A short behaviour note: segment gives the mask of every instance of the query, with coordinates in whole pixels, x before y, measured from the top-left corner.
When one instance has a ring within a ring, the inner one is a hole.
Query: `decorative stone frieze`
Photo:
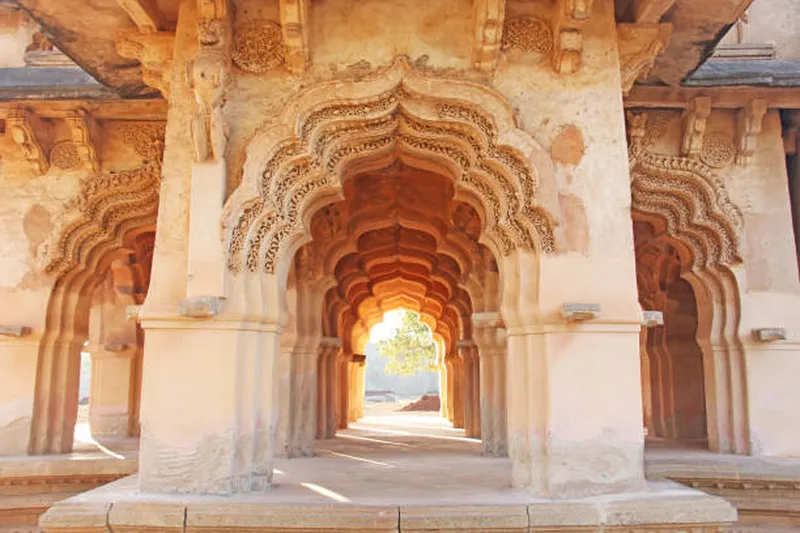
[[[552,217],[535,203],[538,181],[536,173],[521,156],[517,148],[499,144],[496,139],[500,129],[516,129],[511,118],[492,117],[469,100],[441,99],[439,90],[430,93],[422,75],[412,72],[407,62],[399,62],[390,71],[375,79],[352,82],[351,89],[363,95],[357,104],[342,98],[331,98],[324,83],[305,93],[302,100],[288,105],[284,120],[296,128],[295,133],[285,138],[263,138],[269,145],[259,150],[260,179],[253,175],[241,185],[228,201],[225,214],[228,249],[228,268],[234,272],[260,270],[273,273],[291,235],[300,231],[302,209],[315,196],[340,185],[339,176],[350,163],[405,153],[430,158],[456,170],[456,186],[471,190],[487,208],[486,231],[501,255],[517,247],[537,248],[548,254],[555,250]],[[438,80],[437,85],[468,92],[474,89],[464,82]],[[303,107],[313,92],[313,108],[306,112]],[[356,143],[344,142],[357,130]],[[525,134],[518,130],[516,136],[507,138],[525,139]],[[487,96],[482,89],[474,98],[483,99]],[[526,140],[527,151],[534,144]]]
[[[81,181],[81,187],[78,197],[66,205],[48,240],[39,247],[37,261],[42,271],[59,276],[88,260],[89,252],[94,245],[106,245],[121,238],[117,231],[120,226],[133,220],[154,224],[157,212],[164,125],[159,123],[142,123],[141,125],[125,124],[125,136],[132,140],[134,148],[146,158],[143,167],[130,170],[89,175]]]
[[[734,264],[741,261],[740,245],[743,223],[742,212],[731,202],[723,183],[714,173],[714,168],[705,161],[721,164],[733,158],[733,148],[719,148],[699,150],[699,159],[690,156],[676,157],[653,153],[648,148],[653,137],[647,124],[647,115],[641,112],[628,112],[628,121],[632,203],[633,209],[656,215],[665,221],[667,233],[690,248],[692,264],[702,267],[717,264]],[[682,117],[690,134],[684,136],[683,147],[695,152],[696,144],[703,140],[706,120],[710,110],[710,102],[699,101]]]

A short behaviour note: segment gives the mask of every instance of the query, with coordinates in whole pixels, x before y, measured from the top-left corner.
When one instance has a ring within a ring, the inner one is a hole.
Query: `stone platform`
[[[568,501],[538,500],[509,488],[510,462],[506,459],[481,457],[479,441],[463,437],[463,432],[448,427],[434,415],[409,414],[400,416],[368,418],[332,440],[317,442],[317,457],[276,461],[276,486],[269,493],[250,493],[230,497],[148,494],[138,492],[136,475],[55,504],[39,523],[46,532],[79,532],[138,531],[191,532],[244,531],[482,531],[505,532],[584,532],[591,531],[703,533],[721,531],[736,519],[735,509],[723,500],[666,480],[650,483],[645,491]]]

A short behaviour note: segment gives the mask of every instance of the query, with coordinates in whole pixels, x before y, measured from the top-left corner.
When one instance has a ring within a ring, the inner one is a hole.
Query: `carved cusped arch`
[[[719,264],[733,265],[741,262],[741,235],[743,222],[741,213],[728,197],[725,187],[707,166],[700,162],[689,158],[674,157],[642,151],[638,153],[631,171],[632,208],[640,213],[663,221],[667,234],[673,238],[679,246],[683,246],[691,255],[691,267],[708,267]]]
[[[158,211],[160,167],[148,166],[128,171],[91,176],[84,181],[79,198],[67,206],[51,234],[51,238],[41,246],[37,260],[42,271],[57,276],[62,276],[71,271],[88,268],[93,256],[102,255],[103,250],[120,248],[127,228],[155,225]]]
[[[464,82],[424,77],[402,60],[377,77],[362,81],[324,83],[308,89],[288,104],[278,123],[255,137],[249,146],[242,183],[228,200],[223,222],[226,228],[229,271],[275,273],[280,259],[290,255],[292,246],[301,239],[315,209],[341,194],[342,184],[350,174],[386,167],[399,159],[412,166],[439,173],[453,180],[456,198],[474,205],[485,217],[482,239],[497,254],[504,255],[516,248],[536,249],[545,253],[555,252],[554,218],[537,203],[541,168],[551,171],[544,153],[532,138],[515,126],[512,111],[499,95],[484,87]]]

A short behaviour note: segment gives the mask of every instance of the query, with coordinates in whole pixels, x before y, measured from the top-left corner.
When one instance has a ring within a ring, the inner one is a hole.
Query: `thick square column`
[[[624,287],[634,283],[630,266],[621,262],[593,263],[581,258],[549,258],[541,263],[541,293],[538,285],[536,260],[528,252],[518,252],[504,263],[515,286],[504,298],[504,317],[507,325],[508,359],[507,374],[509,455],[512,460],[512,484],[542,497],[559,498],[579,498],[602,493],[634,491],[644,488],[642,407],[639,350],[639,312],[631,288],[619,291],[617,302],[612,291],[594,292],[594,298],[585,308],[599,309],[599,313],[572,317],[555,306],[552,297],[577,299],[584,289],[586,295],[593,294],[584,283],[574,281],[588,278],[590,269],[604,269],[610,287]],[[553,287],[543,290],[547,283],[555,284],[562,279],[559,292]],[[516,307],[505,306],[517,293]],[[564,280],[570,280],[570,288],[564,287]],[[544,305],[537,310],[537,301]]]

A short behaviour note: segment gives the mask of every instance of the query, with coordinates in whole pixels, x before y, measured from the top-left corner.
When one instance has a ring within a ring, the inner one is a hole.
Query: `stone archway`
[[[697,309],[697,342],[702,352],[708,440],[708,447],[717,452],[749,454],[749,433],[747,415],[744,355],[739,336],[740,301],[736,270],[741,261],[740,237],[743,224],[742,215],[729,199],[725,188],[712,169],[699,161],[688,157],[675,157],[653,153],[647,150],[644,123],[640,121],[630,132],[629,151],[631,170],[632,218],[652,228],[652,238],[663,242],[674,250],[681,279],[691,286]]]
[[[253,346],[246,348],[255,365],[268,368],[269,351],[259,352],[254,344],[279,344],[284,351],[284,338],[321,336],[315,319],[300,333],[291,324],[292,316],[301,314],[286,298],[296,298],[297,307],[316,304],[316,296],[308,300],[295,295],[297,279],[307,275],[296,271],[296,253],[311,241],[314,215],[345,196],[342,189],[350,177],[389,168],[396,163],[440,176],[450,187],[452,199],[477,213],[482,223],[474,241],[490,250],[498,271],[497,298],[483,298],[494,305],[473,310],[498,317],[482,325],[491,330],[503,329],[500,305],[515,324],[537,319],[538,255],[556,252],[554,232],[558,202],[552,187],[539,187],[553,176],[549,157],[529,135],[516,127],[512,111],[501,96],[482,86],[466,82],[428,77],[412,70],[403,59],[376,77],[356,81],[323,83],[303,91],[286,106],[278,121],[256,135],[248,147],[242,180],[225,205],[223,221],[227,264],[226,303],[216,320],[242,323],[265,334],[265,341],[233,341]],[[253,454],[253,471],[259,479],[270,479],[272,451],[266,443]],[[522,487],[534,483],[529,451],[520,440],[515,451],[523,461],[514,464],[524,471],[513,477]],[[254,417],[254,435],[269,425],[273,396],[263,395]],[[505,335],[492,334],[494,352],[505,354]],[[457,356],[459,335],[450,335],[446,349]],[[517,344],[515,349],[520,356],[534,348],[530,344]],[[529,391],[520,391],[520,402],[534,401]],[[304,352],[317,345],[296,339],[291,342],[302,344]],[[506,367],[499,365],[495,377],[501,381]],[[249,453],[237,447],[233,454]],[[276,379],[265,375],[256,380]]]
[[[50,238],[41,248],[39,260],[42,270],[55,279],[48,303],[46,323],[39,349],[32,428],[29,450],[32,454],[67,453],[72,450],[77,403],[80,353],[88,334],[88,323],[93,289],[115,259],[130,254],[139,235],[154,232],[158,209],[161,156],[163,152],[163,125],[148,124],[132,129],[129,136],[134,147],[144,160],[144,165],[138,169],[89,176],[83,180],[79,197],[67,206]]]

